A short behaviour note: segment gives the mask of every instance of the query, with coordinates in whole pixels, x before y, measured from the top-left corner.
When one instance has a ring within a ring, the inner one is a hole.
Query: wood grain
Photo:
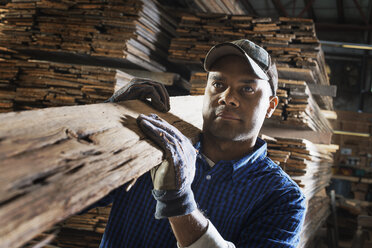
[[[136,120],[139,113],[156,113],[178,128],[187,136],[191,138],[197,137],[202,120],[201,113],[202,97],[175,97],[171,99],[171,113],[159,113],[140,101],[131,101],[118,104],[110,103],[95,104],[80,106],[61,107],[0,114],[0,247],[18,247],[39,233],[48,229],[54,224],[83,209],[107,194],[112,190],[141,175],[162,161],[162,153],[153,143],[146,139],[137,127]],[[188,124],[186,120],[194,125]]]
[[[0,45],[17,49],[26,49],[34,51],[54,52],[65,52],[96,57],[120,60],[133,63],[152,71],[165,71],[167,63],[167,51],[171,37],[174,37],[176,23],[157,1],[148,0],[144,1],[129,0],[119,1],[103,1],[87,0],[65,1],[31,0],[24,2],[12,0],[0,9],[0,23]]]

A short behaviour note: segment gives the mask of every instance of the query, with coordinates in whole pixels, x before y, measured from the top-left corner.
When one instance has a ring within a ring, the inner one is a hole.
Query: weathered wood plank
[[[139,113],[156,113],[178,128],[187,136],[191,138],[196,138],[202,123],[201,113],[202,103],[202,97],[175,97],[170,99],[172,110],[168,113],[160,113],[154,110],[144,103],[137,101],[133,101],[118,103],[105,103],[80,106],[59,107],[30,111],[16,112],[0,114],[0,247],[18,247],[39,233],[48,229],[58,222],[90,205],[114,189],[141,175],[162,161],[162,152],[151,141],[147,140],[137,127],[136,118]]]

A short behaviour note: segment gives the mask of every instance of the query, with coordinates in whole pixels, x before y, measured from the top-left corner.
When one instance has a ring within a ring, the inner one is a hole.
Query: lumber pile
[[[111,205],[104,207],[98,207],[90,210],[84,214],[80,215],[74,215],[66,220],[54,226],[53,228],[38,235],[30,241],[25,244],[22,248],[28,248],[35,247],[35,245],[40,245],[36,247],[51,248],[95,248],[99,247],[109,216],[111,209]]]
[[[276,19],[267,17],[265,18],[255,18],[251,16],[218,14],[200,14],[192,15],[188,14],[181,17],[181,21],[177,29],[177,37],[173,38],[169,50],[169,60],[180,63],[194,65],[194,69],[201,71],[203,70],[201,63],[209,49],[217,43],[246,38],[253,41],[267,50],[277,64],[279,76],[280,78],[290,80],[304,81],[310,84],[314,84],[329,85],[328,77],[326,73],[324,56],[315,33],[314,22],[310,19],[305,19],[281,17]],[[332,98],[324,96],[318,98],[319,105],[325,109],[333,109]]]
[[[167,51],[171,37],[175,36],[175,22],[156,0],[145,1],[125,0],[121,1],[115,0],[106,1],[88,0],[79,0],[75,1],[61,0],[56,1],[42,0],[14,1],[5,5],[0,11],[3,23],[0,27],[0,45],[16,49],[52,52],[64,52],[129,61],[152,71],[162,71],[166,69],[164,65],[167,61]]]
[[[277,95],[279,98],[279,103],[271,118],[265,121],[267,123],[281,123],[281,124],[299,127],[321,132],[328,133],[332,131],[332,127],[321,111],[318,105],[314,99],[305,81],[297,81],[293,80],[279,79],[278,86]],[[203,72],[196,72],[192,74],[190,81],[191,86],[190,95],[203,95],[207,82],[207,73]]]
[[[279,79],[278,84],[278,89],[277,94],[280,100],[278,106],[273,115],[273,120],[278,120],[282,123],[286,123],[288,125],[307,127],[315,131],[326,133],[332,133],[332,128],[328,120],[326,119],[310,91],[305,81],[297,81],[293,80]]]
[[[284,170],[302,189],[306,197],[309,199],[318,192],[323,189],[329,184],[331,177],[331,169],[333,162],[333,153],[337,151],[338,147],[337,145],[314,144],[307,140],[303,139],[270,137],[263,135],[264,140],[268,143],[268,156],[275,162],[281,166]]]
[[[148,78],[162,83],[168,86],[176,85],[183,88],[189,87],[188,82],[185,82],[177,73],[153,72],[140,70],[122,69],[126,72],[119,70],[105,67],[51,62],[33,59],[29,56],[0,46],[0,113],[23,110],[27,110],[50,107],[100,103],[107,99],[116,91],[127,84],[133,77],[141,77]]]
[[[274,138],[263,135],[268,145],[268,156],[275,162],[282,167],[285,172],[300,186],[307,200],[307,211],[303,228],[301,234],[300,242],[298,247],[305,248],[314,236],[316,232],[329,216],[330,212],[330,200],[325,191],[325,187],[329,185],[332,175],[333,155],[338,149],[338,145],[315,144],[305,139],[283,138]]]
[[[108,1],[84,0],[73,1],[61,0],[56,1],[38,0],[18,1],[14,0],[0,5],[0,113],[14,111],[60,106],[98,103],[110,97],[114,91],[128,82],[137,72],[126,74],[113,68],[124,70],[128,68],[137,69],[144,69],[159,73],[171,65],[167,61],[167,50],[171,39],[175,34],[175,21],[170,17],[156,0],[144,1],[125,0],[121,1],[116,0]],[[168,84],[176,82],[184,89],[190,86],[176,74],[159,75],[151,74],[149,78]]]
[[[86,213],[82,215],[75,215],[65,221],[61,224],[61,228],[55,240],[50,244],[62,248],[66,247],[81,248],[90,247],[94,248],[99,247],[99,245],[107,223],[111,209],[111,205],[106,207],[101,207],[93,209]]]
[[[23,55],[5,48],[0,48],[0,112],[5,112],[34,109],[47,107],[96,103],[101,102],[107,99],[113,94],[115,86],[124,84],[119,76],[121,72],[113,69],[95,66],[76,65],[50,62],[37,60],[33,60],[28,56]]]
[[[14,109],[14,100],[16,92],[16,86],[14,82],[17,76],[18,72],[18,70],[15,65],[14,61],[8,60],[4,55],[4,50],[8,50],[0,47],[0,113],[13,111]]]
[[[310,247],[309,243],[315,235],[319,228],[324,224],[331,212],[330,207],[330,199],[325,193],[323,194],[320,193],[310,199],[308,206],[303,228],[301,234],[300,238],[300,242],[297,248],[303,248]]]

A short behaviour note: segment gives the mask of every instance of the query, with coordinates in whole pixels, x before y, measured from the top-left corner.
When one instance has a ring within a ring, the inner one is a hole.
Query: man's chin
[[[215,126],[208,130],[208,132],[218,139],[220,139],[228,141],[237,141],[242,139],[244,135],[241,134],[229,126],[224,127],[223,125],[217,125],[219,126]]]

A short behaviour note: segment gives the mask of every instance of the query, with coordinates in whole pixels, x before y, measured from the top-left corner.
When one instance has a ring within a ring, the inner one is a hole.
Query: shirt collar
[[[238,170],[239,171],[244,168],[245,173],[255,170],[259,166],[259,162],[261,161],[266,157],[267,153],[267,143],[263,140],[261,138],[257,137],[257,139],[252,151],[243,157],[239,159],[231,160],[222,160],[217,162],[213,167],[217,167],[222,164],[225,166],[229,164],[232,168],[233,178]],[[194,146],[198,151],[200,154],[202,147],[202,135],[200,135],[200,139],[199,140]]]

